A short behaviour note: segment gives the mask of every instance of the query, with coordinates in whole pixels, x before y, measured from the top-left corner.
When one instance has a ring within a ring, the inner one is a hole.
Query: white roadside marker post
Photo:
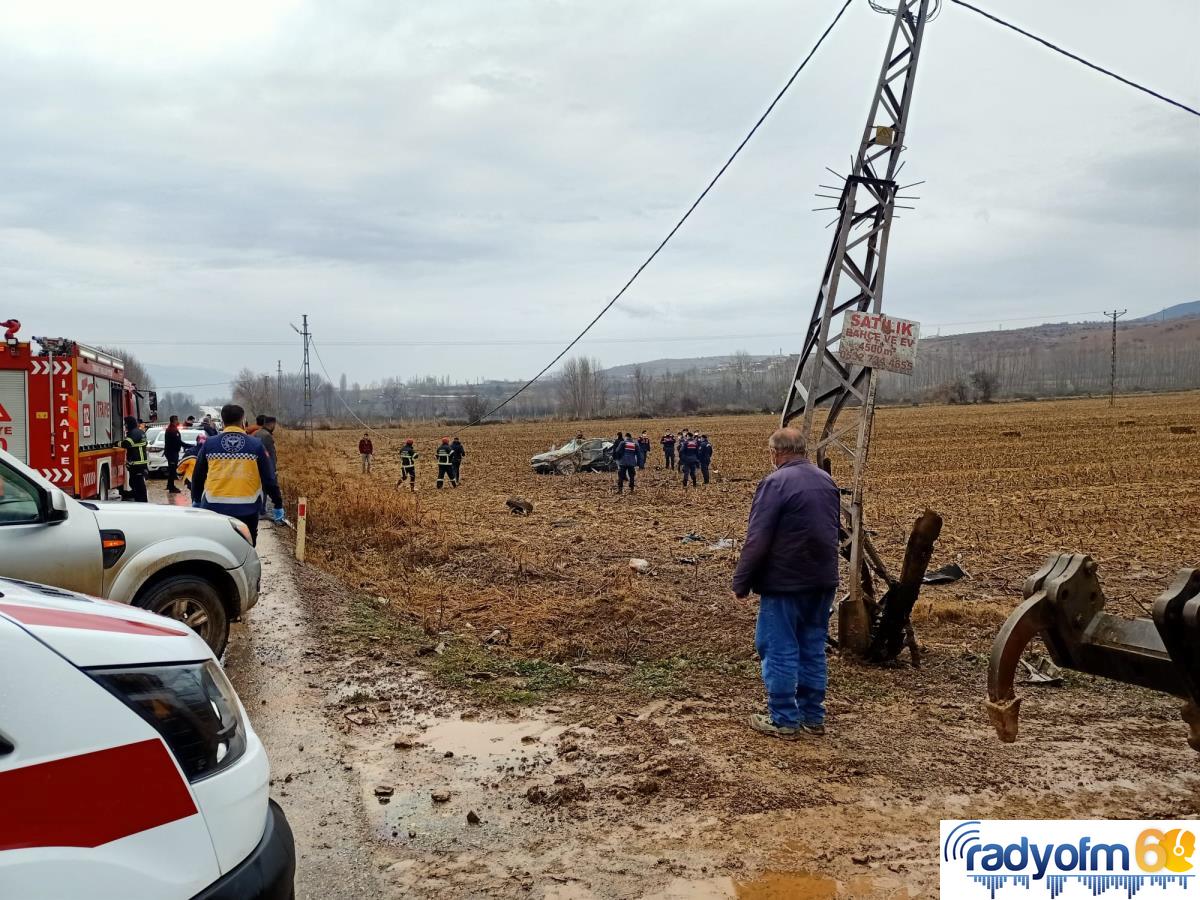
[[[295,549],[295,557],[300,562],[304,562],[305,556],[306,521],[307,513],[307,502],[305,497],[299,497],[297,505],[296,538]]]

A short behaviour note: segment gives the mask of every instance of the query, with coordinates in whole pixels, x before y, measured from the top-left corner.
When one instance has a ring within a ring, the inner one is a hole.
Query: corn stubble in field
[[[435,491],[432,458],[446,427],[418,426],[376,434],[375,473],[359,475],[358,430],[318,432],[310,448],[295,434],[282,441],[281,477],[290,503],[303,493],[309,500],[309,560],[372,595],[389,597],[388,613],[483,637],[499,628],[516,651],[563,661],[591,657],[660,661],[681,657],[715,666],[746,665],[752,657],[754,603],[734,601],[727,588],[737,551],[710,549],[721,538],[741,539],[756,483],[768,471],[765,440],[776,423],[768,416],[621,421],[621,429],[649,432],[656,446],[634,496],[615,497],[610,475],[535,476],[527,460],[582,430],[589,436],[611,436],[617,422],[503,424],[460,431],[468,450],[461,488]],[[1200,424],[1200,394],[1121,398],[1114,410],[1103,400],[885,409],[878,412],[866,496],[867,523],[889,563],[897,567],[911,523],[928,505],[946,520],[931,566],[958,560],[973,577],[950,587],[926,588],[914,617],[923,644],[986,649],[996,626],[1019,600],[1021,584],[1050,553],[1085,552],[1097,558],[1116,612],[1134,616],[1165,587],[1180,566],[1200,564],[1200,437],[1170,428]],[[657,437],[684,426],[708,433],[715,444],[715,483],[686,491],[663,465]],[[393,488],[399,473],[398,450],[407,436],[415,439],[421,454],[416,495]],[[504,501],[515,493],[535,504],[529,517],[510,516]],[[650,560],[652,571],[639,577],[627,568],[631,556]]]

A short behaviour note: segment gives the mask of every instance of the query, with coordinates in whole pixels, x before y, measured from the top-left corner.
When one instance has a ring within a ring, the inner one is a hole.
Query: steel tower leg
[[[866,601],[871,585],[864,580],[864,563],[890,583],[891,579],[864,533],[862,493],[874,413],[876,377],[872,368],[844,365],[835,353],[841,337],[841,316],[848,310],[880,313],[888,240],[896,201],[898,172],[924,30],[933,0],[899,0],[884,59],[854,165],[841,190],[838,225],[796,370],[781,417],[784,426],[798,418],[816,463],[831,467],[830,450],[840,451],[853,479],[851,491],[843,496],[843,554],[849,556],[849,595],[839,606],[839,644],[859,654],[868,647],[870,620]],[[823,423],[815,417],[818,406],[830,406]],[[839,294],[844,275],[851,284]]]

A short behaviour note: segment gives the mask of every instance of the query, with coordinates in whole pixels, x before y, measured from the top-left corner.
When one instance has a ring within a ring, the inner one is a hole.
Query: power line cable
[[[666,236],[638,267],[618,292],[565,348],[560,352],[536,375],[495,407],[469,424],[475,425],[504,407],[537,381],[566,355],[618,301],[679,230],[731,165],[777,105],[842,17],[853,0],[846,0],[834,18],[796,69],[728,159],[720,168],[700,194]]]
[[[952,0],[950,1],[969,9],[998,24],[1008,28],[1088,67],[1193,115],[1200,116],[1200,111],[1163,95],[1143,85],[1126,78],[1087,60],[1049,41],[1023,29],[963,0]]]
[[[360,418],[344,399],[340,390],[336,392],[340,401],[354,419],[365,428],[368,432],[373,433],[381,437],[385,437],[384,433],[373,428],[366,422]],[[313,350],[321,369],[325,374],[328,384],[332,385],[333,380],[321,357],[320,353],[313,339],[310,331],[308,337],[309,345]]]

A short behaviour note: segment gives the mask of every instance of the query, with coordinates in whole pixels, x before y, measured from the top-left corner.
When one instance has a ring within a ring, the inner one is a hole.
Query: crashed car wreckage
[[[579,472],[612,471],[617,467],[611,455],[612,441],[600,438],[586,439],[574,438],[562,446],[532,457],[530,464],[536,474],[558,474],[567,475]]]

